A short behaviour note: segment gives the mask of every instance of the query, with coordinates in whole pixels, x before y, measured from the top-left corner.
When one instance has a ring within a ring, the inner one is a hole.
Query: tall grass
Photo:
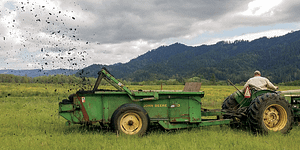
[[[86,127],[78,125],[70,126],[65,126],[66,120],[58,116],[58,102],[65,98],[77,90],[77,87],[66,85],[25,84],[0,84],[1,95],[0,96],[0,149],[123,149],[158,149],[169,150],[180,149],[299,149],[300,136],[300,128],[296,125],[289,135],[284,135],[277,133],[271,133],[265,136],[255,135],[249,132],[241,130],[234,130],[226,126],[214,126],[198,128],[166,131],[155,128],[151,130],[144,137],[121,135],[117,135],[106,128],[100,128],[100,126],[94,126]],[[203,86],[201,90],[205,91],[205,96],[202,100],[205,106],[213,108],[220,108],[223,99],[236,90],[230,86]],[[159,90],[161,86],[137,86],[128,88],[132,89],[145,89]],[[162,88],[176,90],[182,90],[183,86],[166,86]],[[295,87],[283,87],[287,89],[298,89]]]

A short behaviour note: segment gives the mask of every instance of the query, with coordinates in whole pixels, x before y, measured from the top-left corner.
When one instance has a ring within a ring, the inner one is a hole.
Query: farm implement
[[[77,124],[83,124],[88,125],[98,123],[105,126],[109,126],[120,133],[132,135],[136,134],[141,135],[145,133],[150,125],[159,125],[166,129],[174,129],[206,126],[215,125],[230,124],[231,119],[223,119],[224,113],[219,110],[209,110],[201,108],[201,99],[204,95],[204,91],[199,91],[201,84],[199,83],[190,83],[186,85],[183,91],[165,91],[161,90],[157,91],[141,91],[143,90],[133,91],[129,90],[126,86],[113,77],[104,67],[98,74],[99,75],[93,89],[89,91],[80,90],[66,99],[59,103],[59,114],[67,120],[66,125]],[[106,81],[116,88],[116,90],[112,90],[100,89],[99,87],[102,80]]]
[[[102,126],[108,126],[120,133],[131,135],[143,135],[151,125],[161,126],[165,129],[176,129],[185,128],[228,124],[233,128],[248,127],[255,132],[266,133],[270,131],[278,131],[283,133],[287,133],[291,130],[294,121],[298,122],[300,113],[299,109],[300,103],[300,91],[274,91],[266,90],[256,91],[250,87],[248,91],[237,91],[226,98],[223,103],[222,109],[206,109],[202,108],[201,98],[204,98],[204,92],[200,90],[201,83],[187,83],[182,91],[148,90],[138,90],[136,91],[130,90],[122,83],[116,79],[104,68],[97,74],[99,75],[93,89],[88,91],[80,90],[73,94],[67,99],[62,100],[59,104],[59,114],[67,120],[66,125],[78,124],[89,125],[98,123]],[[101,89],[101,81],[104,80],[115,88],[115,90]]]

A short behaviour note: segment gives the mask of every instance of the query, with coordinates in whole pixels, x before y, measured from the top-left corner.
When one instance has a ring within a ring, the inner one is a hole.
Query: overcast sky
[[[142,0],[22,0],[0,0],[0,69],[55,69],[59,68],[78,69],[94,64],[105,64],[124,63],[162,45],[169,45],[177,42],[192,46],[198,46],[204,44],[214,44],[220,40],[231,41],[243,39],[250,40],[265,36],[269,37],[280,36],[300,29],[300,0],[294,0]]]

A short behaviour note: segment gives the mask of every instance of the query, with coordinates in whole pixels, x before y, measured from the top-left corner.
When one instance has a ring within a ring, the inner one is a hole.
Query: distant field
[[[65,125],[66,120],[58,116],[58,103],[69,95],[76,92],[76,90],[82,87],[76,85],[31,84],[0,84],[0,141],[1,139],[0,149],[123,149],[160,149],[164,150],[185,149],[300,149],[299,141],[300,129],[297,125],[293,129],[288,135],[284,135],[277,133],[272,133],[266,136],[256,136],[247,131],[233,130],[226,126],[216,126],[188,129],[166,131],[155,129],[149,131],[148,134],[142,137],[122,135],[118,136],[107,129],[102,129],[98,126],[93,126],[89,128],[76,125],[70,127]],[[205,92],[205,96],[202,100],[204,108],[221,108],[222,100],[235,91],[235,88],[231,86],[202,86],[201,90]],[[161,90],[160,86],[146,86],[129,86],[130,89],[135,90],[141,89],[148,90]],[[183,90],[183,85],[164,85],[162,90]],[[280,87],[280,90],[300,89],[300,87]]]

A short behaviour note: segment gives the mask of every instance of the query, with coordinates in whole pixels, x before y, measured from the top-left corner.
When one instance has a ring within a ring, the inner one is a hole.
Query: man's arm
[[[278,88],[278,87],[273,85],[268,79],[266,79],[267,85],[267,87],[273,90],[277,90]]]

